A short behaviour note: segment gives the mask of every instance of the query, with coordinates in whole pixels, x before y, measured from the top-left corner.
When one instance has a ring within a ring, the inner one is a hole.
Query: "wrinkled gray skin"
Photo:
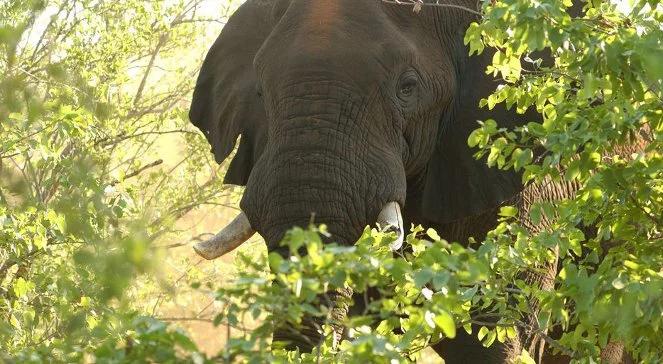
[[[240,144],[224,182],[247,186],[240,204],[254,229],[264,237],[270,250],[286,254],[277,244],[291,226],[307,226],[313,215],[316,223],[326,223],[335,241],[349,245],[357,239],[366,225],[372,225],[384,204],[396,200],[403,209],[407,227],[412,222],[436,228],[448,240],[466,242],[469,236],[480,238],[495,224],[495,210],[506,201],[526,204],[548,192],[535,191],[523,194],[518,175],[487,168],[483,162],[475,161],[466,143],[469,133],[478,126],[476,121],[493,118],[506,127],[537,119],[536,114],[519,115],[497,108],[491,111],[477,108],[478,101],[492,92],[498,83],[483,73],[493,54],[470,57],[462,39],[467,28],[476,18],[471,12],[449,7],[425,7],[418,15],[409,7],[385,4],[377,0],[249,0],[233,15],[206,57],[196,87],[190,114],[191,121],[205,133],[218,163],[228,157],[241,133]],[[434,346],[448,363],[502,363],[522,347],[541,340],[532,337],[505,345],[496,344],[487,349],[460,329],[458,338]],[[298,336],[286,328],[275,333],[275,340],[290,340],[293,346],[309,351],[319,339],[313,330],[301,329]],[[477,1],[451,0],[455,4],[474,9]],[[561,197],[554,190],[550,195]]]

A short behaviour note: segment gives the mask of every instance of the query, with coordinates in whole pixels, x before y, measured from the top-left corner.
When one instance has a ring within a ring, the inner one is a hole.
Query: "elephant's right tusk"
[[[252,229],[248,219],[245,214],[242,212],[222,230],[209,240],[195,244],[193,248],[199,255],[206,259],[211,260],[219,257],[235,249],[255,234],[255,230]]]
[[[396,202],[389,202],[384,206],[377,219],[377,224],[382,231],[391,232],[395,232],[397,236],[396,240],[390,244],[391,250],[399,250],[403,243],[405,234],[403,226],[402,213],[401,215],[400,205]]]

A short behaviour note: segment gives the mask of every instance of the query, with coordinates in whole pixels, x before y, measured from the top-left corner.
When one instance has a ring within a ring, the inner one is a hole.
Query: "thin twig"
[[[133,134],[128,135],[125,133],[121,133],[114,137],[105,138],[97,142],[101,147],[106,147],[118,144],[126,140],[143,136],[150,135],[162,135],[179,133],[188,134],[198,134],[192,131],[181,129],[176,130],[158,131],[149,131]],[[110,139],[110,141],[107,140]]]
[[[111,186],[115,186],[121,182],[125,181],[130,178],[135,177],[142,173],[146,170],[157,166],[163,164],[163,160],[159,159],[149,164],[139,168],[139,169],[131,173],[126,175],[122,180],[123,181],[115,180],[110,183]]]
[[[202,322],[213,323],[213,320],[208,318],[192,317],[155,317],[159,320],[164,321],[197,321]]]
[[[133,101],[133,105],[137,106],[141,99],[151,70],[161,49],[165,44],[169,37],[169,33],[161,35],[158,40],[157,44],[150,57],[149,61],[138,88]]]
[[[398,5],[411,6],[416,9],[416,6],[422,7],[421,6],[435,7],[448,8],[452,8],[462,10],[478,16],[482,16],[483,14],[475,10],[462,6],[454,4],[438,3],[425,3],[421,0],[382,0],[383,3]]]

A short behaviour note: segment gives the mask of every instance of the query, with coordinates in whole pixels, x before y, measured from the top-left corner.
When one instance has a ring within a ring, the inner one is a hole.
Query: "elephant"
[[[500,82],[484,72],[492,57],[490,50],[472,57],[463,41],[466,28],[478,19],[475,0],[449,0],[445,6],[424,7],[416,12],[409,6],[376,0],[248,0],[234,13],[207,54],[197,80],[190,109],[190,121],[203,132],[218,163],[225,161],[239,142],[223,182],[246,187],[240,202],[241,213],[215,237],[194,247],[198,253],[209,260],[231,251],[257,232],[265,239],[269,251],[287,255],[287,249],[278,245],[288,228],[308,225],[313,215],[316,223],[325,223],[335,242],[352,245],[366,226],[378,221],[393,226],[400,240],[411,222],[434,228],[448,241],[467,242],[470,237],[480,239],[496,224],[498,208],[507,202],[525,208],[534,200],[572,196],[575,186],[524,187],[517,172],[489,168],[484,161],[475,159],[467,143],[468,135],[478,127],[477,120],[495,119],[501,127],[513,127],[541,118],[533,109],[521,114],[498,105],[492,110],[478,107],[480,100],[492,93]],[[497,344],[485,349],[476,338],[459,330],[458,338],[433,347],[449,363],[507,363],[524,343]],[[311,330],[303,340],[277,332],[274,339],[290,340],[299,349],[310,350],[317,334]]]

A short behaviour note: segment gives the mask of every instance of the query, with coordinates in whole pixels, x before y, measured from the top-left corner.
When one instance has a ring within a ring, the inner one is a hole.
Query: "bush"
[[[189,127],[186,102],[199,59],[181,63],[178,58],[186,48],[199,56],[220,27],[208,27],[209,35],[194,24],[217,24],[223,15],[210,20],[196,15],[203,2],[171,2],[59,0],[55,1],[12,1],[0,3],[0,212],[0,361],[43,362],[112,361],[134,359],[161,361],[195,357],[196,347],[179,332],[151,319],[135,298],[139,296],[136,280],[143,273],[155,274],[163,253],[154,242],[173,231],[177,219],[200,205],[225,202],[231,193],[214,178],[224,167],[211,167],[205,140]],[[162,160],[163,142],[183,145],[176,162]],[[200,43],[192,44],[190,38],[200,38]]]
[[[174,231],[177,220],[199,206],[225,203],[236,195],[216,182],[226,166],[212,167],[204,140],[190,128],[185,116],[195,65],[176,62],[194,39],[200,39],[200,55],[219,28],[202,35],[195,23],[220,21],[195,15],[204,2],[78,1],[74,0],[10,2],[0,5],[0,70],[0,248],[0,359],[14,362],[233,361],[243,362],[402,361],[416,358],[427,345],[472,329],[486,346],[511,338],[523,328],[544,336],[551,349],[572,356],[576,362],[597,362],[602,348],[619,341],[640,362],[657,362],[661,356],[663,306],[662,245],[663,187],[661,158],[663,58],[660,3],[655,0],[636,2],[625,12],[606,2],[585,3],[585,15],[572,19],[566,12],[570,1],[499,0],[482,4],[483,20],[469,27],[465,40],[473,53],[497,48],[488,71],[502,78],[504,83],[481,104],[489,109],[502,102],[521,111],[535,106],[544,120],[509,131],[486,119],[467,141],[495,167],[522,171],[525,184],[564,182],[580,187],[575,197],[554,203],[540,202],[526,212],[504,206],[498,225],[483,242],[466,247],[440,239],[434,231],[415,227],[403,251],[390,251],[391,236],[368,228],[353,248],[321,244],[325,226],[291,230],[284,241],[292,253],[287,260],[275,254],[237,258],[245,269],[230,285],[192,284],[199,292],[213,291],[221,308],[213,323],[235,333],[216,356],[206,356],[183,331],[163,322],[139,303],[142,274],[157,272],[165,256],[154,242]],[[271,333],[285,322],[298,326],[305,315],[317,317],[326,339],[309,355],[271,347]],[[358,317],[337,318],[325,295],[350,286],[359,295],[371,289],[381,292]],[[524,280],[522,274],[558,261],[561,269],[551,289]],[[171,137],[186,147],[180,159],[171,165],[159,158],[158,144]],[[534,233],[521,225],[522,215],[535,223],[546,220],[549,228]],[[334,347],[333,328],[345,327],[351,338]],[[542,50],[550,53],[555,63],[545,65],[538,56]],[[556,340],[545,333],[560,327],[566,332]],[[519,360],[531,364],[530,354],[523,350]],[[166,64],[176,69],[166,73],[159,69]],[[621,147],[638,144],[626,154]],[[594,225],[594,235],[581,232]]]

